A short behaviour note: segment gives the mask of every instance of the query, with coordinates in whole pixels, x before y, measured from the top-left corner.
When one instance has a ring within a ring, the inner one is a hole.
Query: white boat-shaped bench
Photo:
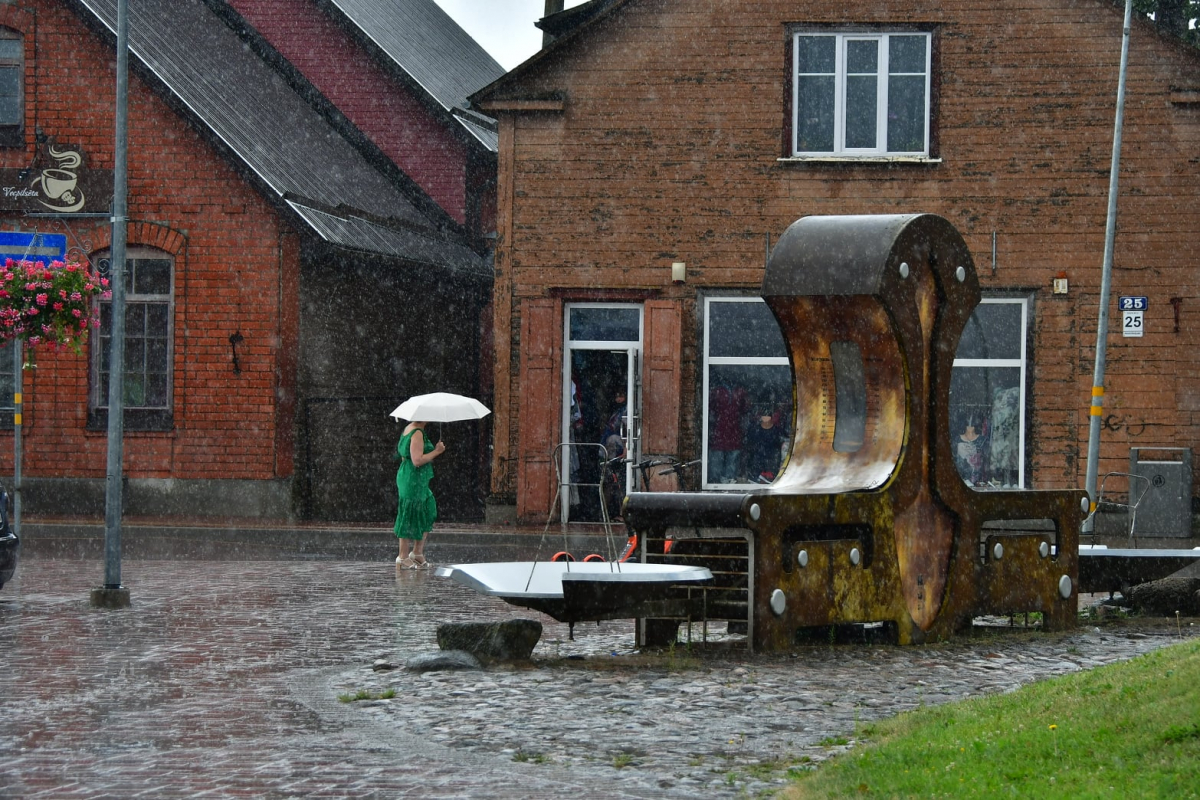
[[[703,586],[714,577],[708,568],[682,565],[610,562],[524,561],[446,565],[435,568],[435,575],[449,578],[481,593],[498,597],[511,604],[539,611],[559,621],[568,623],[599,620],[666,616],[702,618],[704,605]]]

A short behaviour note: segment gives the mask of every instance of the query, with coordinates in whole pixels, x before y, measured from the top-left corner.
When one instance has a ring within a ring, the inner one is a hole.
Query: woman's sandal
[[[419,560],[413,559],[413,564],[412,569],[425,570],[429,569],[430,566],[427,560],[423,557]]]
[[[417,564],[413,558],[410,556],[405,558],[397,557],[396,562],[400,569],[405,570],[410,570],[418,568]]]

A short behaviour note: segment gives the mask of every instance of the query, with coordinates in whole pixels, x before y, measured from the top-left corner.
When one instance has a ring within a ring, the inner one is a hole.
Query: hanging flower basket
[[[91,327],[99,326],[99,309],[93,298],[109,299],[108,280],[101,277],[86,264],[75,261],[56,261],[49,263],[8,259],[0,271],[0,340],[5,342],[20,340],[30,347],[47,346],[56,351],[71,350],[77,354],[82,353]],[[26,366],[32,366],[32,358],[27,358]]]

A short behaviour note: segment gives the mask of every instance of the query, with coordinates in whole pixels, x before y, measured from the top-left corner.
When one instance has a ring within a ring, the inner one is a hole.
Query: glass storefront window
[[[1025,298],[989,298],[983,300],[970,319],[959,345],[952,373],[950,393],[950,439],[956,465],[964,481],[970,486],[981,489],[1024,488],[1025,437],[1026,341],[1029,305]]]
[[[776,320],[761,298],[706,298],[704,321],[705,345],[703,402],[704,416],[703,440],[704,484],[706,488],[732,488],[772,482],[777,475],[791,440],[792,408],[792,374],[783,339]]]

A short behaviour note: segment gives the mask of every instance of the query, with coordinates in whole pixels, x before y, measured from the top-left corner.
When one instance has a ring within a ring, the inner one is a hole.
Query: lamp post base
[[[114,609],[131,607],[130,591],[124,586],[112,587],[105,586],[92,589],[90,596],[90,603],[92,607]]]

